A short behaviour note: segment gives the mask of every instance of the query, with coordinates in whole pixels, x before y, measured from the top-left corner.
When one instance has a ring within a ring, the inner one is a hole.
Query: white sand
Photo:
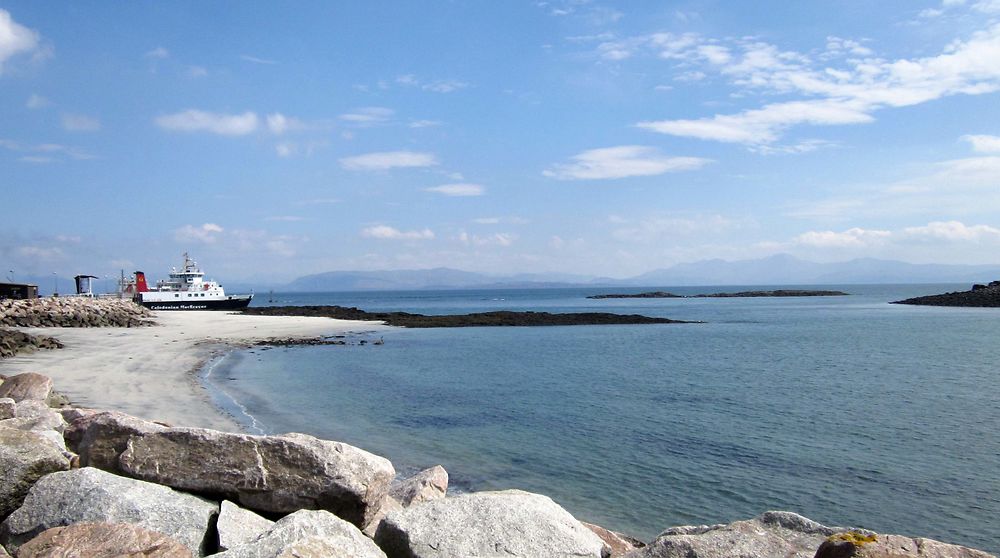
[[[41,351],[0,361],[0,373],[8,376],[29,371],[45,374],[53,379],[55,389],[67,396],[75,406],[119,411],[151,420],[158,420],[181,426],[195,426],[234,431],[240,427],[212,403],[209,392],[200,382],[197,373],[204,363],[232,348],[271,338],[307,338],[376,330],[386,327],[377,322],[338,320],[317,317],[257,316],[207,311],[154,311],[156,326],[139,328],[17,328],[30,333],[55,337],[66,345],[63,349]]]

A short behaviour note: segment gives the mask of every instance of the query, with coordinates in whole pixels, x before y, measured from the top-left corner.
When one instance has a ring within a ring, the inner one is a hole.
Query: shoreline
[[[214,360],[233,350],[274,339],[312,339],[380,329],[388,326],[368,321],[338,320],[318,317],[252,316],[210,311],[153,311],[155,325],[137,328],[106,327],[94,328],[22,327],[13,328],[27,333],[55,337],[65,344],[64,348],[17,356],[0,361],[0,373],[8,376],[24,372],[37,372],[51,377],[64,395],[76,406],[116,410],[150,420],[237,432],[246,431],[242,423],[213,400],[210,388],[202,381],[201,371]]]

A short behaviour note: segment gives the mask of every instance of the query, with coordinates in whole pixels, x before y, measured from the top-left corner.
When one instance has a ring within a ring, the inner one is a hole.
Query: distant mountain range
[[[304,292],[372,290],[402,290],[482,288],[536,288],[590,286],[664,286],[745,285],[797,285],[907,283],[961,283],[986,282],[1000,278],[1000,265],[969,265],[913,264],[897,261],[865,258],[835,263],[820,263],[803,260],[787,254],[781,254],[760,259],[732,261],[716,259],[680,264],[624,279],[565,274],[537,274],[491,275],[445,268],[417,270],[369,271],[333,271],[301,277],[285,285],[275,286],[276,290]]]
[[[333,271],[300,277],[287,284],[257,281],[227,281],[223,283],[228,292],[239,293],[253,291],[260,293],[270,290],[292,292],[391,290],[590,287],[647,287],[753,285],[829,285],[895,283],[982,283],[1000,279],[1000,265],[969,265],[913,264],[898,261],[864,258],[835,263],[816,263],[785,254],[780,254],[760,259],[731,261],[715,259],[680,264],[624,279],[561,273],[487,274],[444,268],[412,270],[364,271]],[[16,276],[15,281],[37,284],[42,295],[51,294],[55,278],[49,276]],[[115,287],[115,280],[102,278],[94,282],[95,291],[104,292]],[[71,278],[58,277],[59,290],[63,293],[75,292]]]

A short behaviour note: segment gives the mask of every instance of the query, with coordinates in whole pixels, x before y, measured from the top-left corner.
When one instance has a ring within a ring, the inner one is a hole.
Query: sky
[[[140,269],[159,278],[188,251],[215,280],[280,281],[323,271],[449,267],[487,273],[569,273],[626,277],[679,263],[715,258],[738,260],[786,253],[821,263],[869,256],[918,263],[1000,263],[1000,0],[674,1],[605,2],[586,0],[335,2],[49,2],[0,0],[0,270],[6,277],[87,273],[103,277]]]

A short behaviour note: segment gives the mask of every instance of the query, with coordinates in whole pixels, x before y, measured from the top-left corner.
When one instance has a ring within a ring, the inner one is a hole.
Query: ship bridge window
[[[179,297],[179,294],[175,294],[175,297]]]

